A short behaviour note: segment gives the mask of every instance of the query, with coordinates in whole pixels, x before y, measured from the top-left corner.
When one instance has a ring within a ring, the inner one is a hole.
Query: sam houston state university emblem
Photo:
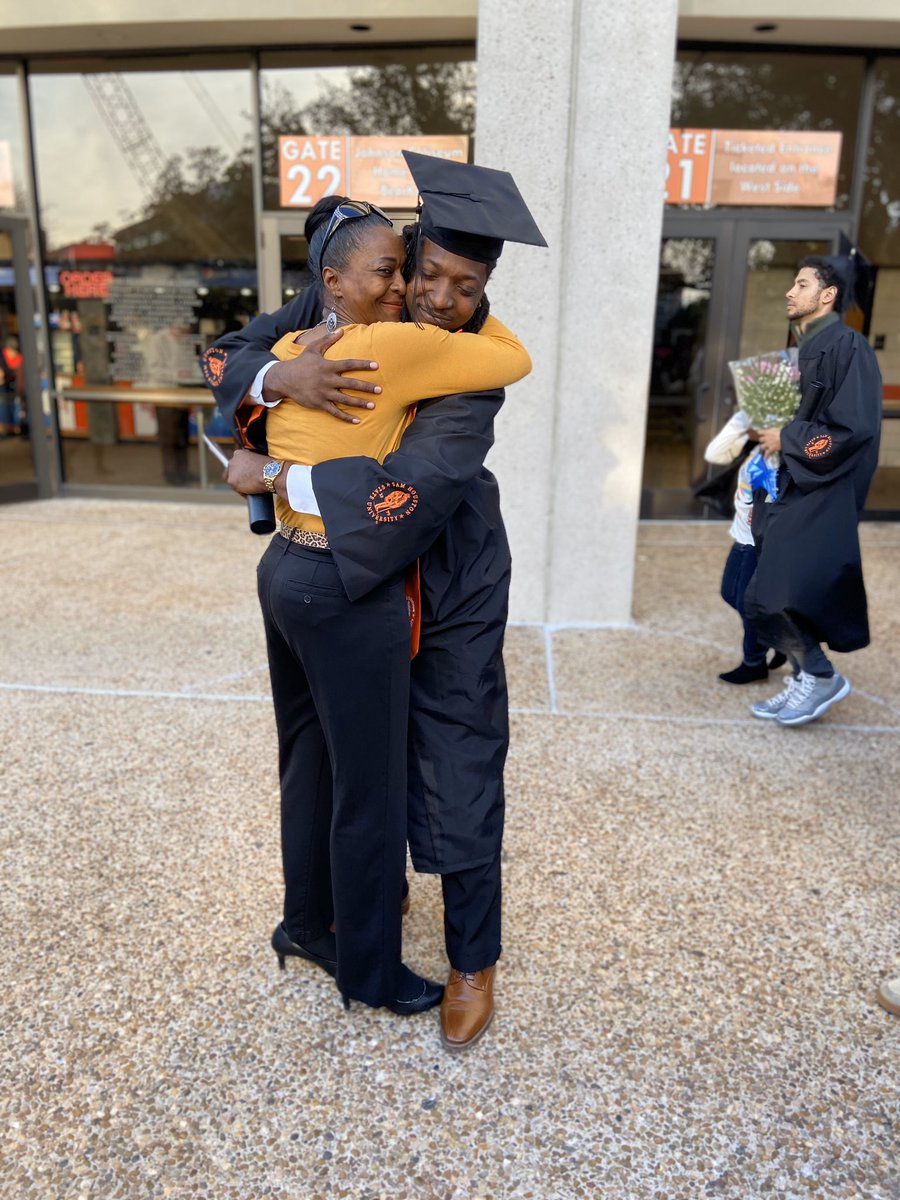
[[[832,439],[830,435],[826,434],[822,434],[809,439],[805,445],[805,453],[808,458],[813,459],[824,457],[829,453],[832,447]]]
[[[228,356],[227,350],[209,349],[202,355],[202,372],[209,388],[216,388],[221,384]]]
[[[394,481],[380,484],[369,496],[366,507],[369,516],[377,523],[395,523],[411,515],[418,505],[418,495],[414,487],[408,484]]]

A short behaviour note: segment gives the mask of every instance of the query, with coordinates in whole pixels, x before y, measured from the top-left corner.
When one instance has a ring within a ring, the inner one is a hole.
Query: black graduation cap
[[[508,172],[403,150],[403,154],[421,198],[420,219],[422,234],[447,251],[480,263],[492,263],[500,256],[504,240],[545,247],[547,243],[540,232],[512,177]]]
[[[865,313],[869,304],[872,279],[871,264],[857,248],[851,245],[846,237],[841,236],[841,254],[825,256],[825,260],[833,267],[844,283],[842,303],[843,310],[857,304]]]

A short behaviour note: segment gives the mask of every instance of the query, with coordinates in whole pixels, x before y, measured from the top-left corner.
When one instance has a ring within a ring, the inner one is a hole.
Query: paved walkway
[[[696,1197],[877,1200],[900,1198],[900,1023],[873,1002],[877,979],[900,968],[900,635],[900,526],[863,526],[874,645],[841,661],[856,690],[817,724],[790,731],[752,720],[746,706],[778,683],[730,689],[714,676],[738,661],[739,621],[716,596],[728,540],[723,526],[651,525],[641,528],[634,625],[612,629],[512,627],[507,643],[515,728],[508,773],[506,949],[498,979],[498,1020],[476,1049],[453,1058],[439,1048],[436,1013],[406,1020],[356,1007],[346,1015],[328,979],[294,961],[282,975],[267,942],[280,902],[274,733],[253,574],[261,543],[248,534],[241,508],[67,500],[0,508],[3,739],[0,1102],[0,1197],[17,1200],[184,1198],[322,1200],[692,1200]],[[407,960],[433,976],[444,974],[437,881],[416,876],[405,931]]]

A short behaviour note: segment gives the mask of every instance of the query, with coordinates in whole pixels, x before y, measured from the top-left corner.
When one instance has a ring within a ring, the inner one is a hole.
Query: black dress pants
[[[447,956],[451,967],[464,972],[474,972],[493,965],[498,961],[501,951],[501,865],[499,854],[494,860],[483,865],[456,872],[445,873],[441,876],[444,907],[444,927]]]
[[[284,923],[294,941],[319,938],[335,921],[338,959],[337,984],[344,994],[377,1007],[394,997],[401,958],[401,899],[405,870],[406,814],[406,754],[409,690],[409,624],[403,579],[397,577],[351,605],[329,552],[305,548],[275,535],[258,566],[258,588],[264,621],[279,744],[282,845],[285,886]]]
[[[457,970],[474,971],[493,965],[501,954],[501,852],[505,807],[503,776],[509,741],[508,700],[503,654],[511,563],[494,486],[472,497],[422,559],[422,641],[412,666],[409,753],[409,843],[416,871],[441,874],[447,959]]]

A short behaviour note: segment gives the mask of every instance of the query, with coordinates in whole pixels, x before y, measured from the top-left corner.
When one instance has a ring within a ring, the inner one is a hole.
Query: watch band
[[[275,481],[278,477],[283,469],[284,465],[284,461],[273,460],[268,462],[264,465],[262,475],[265,486],[269,493],[275,493]]]

